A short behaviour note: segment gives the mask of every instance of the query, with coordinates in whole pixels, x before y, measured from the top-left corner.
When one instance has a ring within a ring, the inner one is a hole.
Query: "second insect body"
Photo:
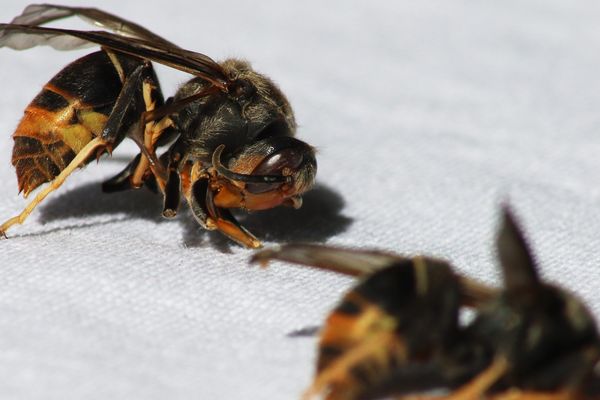
[[[327,319],[321,333],[316,375],[304,398],[325,398],[329,400],[360,400],[386,398],[432,400],[595,400],[600,398],[600,376],[597,370],[600,360],[600,338],[594,317],[581,300],[569,292],[542,279],[522,233],[511,214],[505,209],[497,241],[497,250],[503,282],[502,288],[488,287],[457,273],[448,262],[429,257],[408,258],[383,252],[345,249],[313,245],[288,245],[256,254],[254,260],[264,262],[274,259],[310,265],[363,277],[360,283],[347,293]],[[469,308],[474,319],[462,323],[458,314]]]

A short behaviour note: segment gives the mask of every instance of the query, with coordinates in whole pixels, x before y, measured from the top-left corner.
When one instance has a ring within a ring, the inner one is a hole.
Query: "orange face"
[[[277,143],[261,144],[249,147],[231,159],[227,168],[220,164],[220,151],[215,151],[213,158],[213,166],[216,170],[218,178],[213,182],[214,202],[216,206],[224,208],[243,208],[249,210],[263,210],[282,205],[291,206],[297,208],[301,206],[301,195],[313,185],[316,172],[316,162],[313,148],[305,143],[291,137],[280,137]]]

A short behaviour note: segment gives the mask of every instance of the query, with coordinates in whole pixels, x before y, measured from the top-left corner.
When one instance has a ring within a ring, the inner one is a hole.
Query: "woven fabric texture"
[[[138,22],[183,47],[208,54],[218,60],[232,56],[250,59],[256,69],[275,79],[296,109],[300,137],[318,148],[318,186],[306,196],[302,210],[278,209],[249,215],[243,223],[268,245],[296,241],[380,248],[407,254],[428,254],[447,258],[462,272],[494,284],[498,279],[494,241],[500,203],[509,201],[520,218],[546,278],[564,284],[584,298],[596,314],[600,311],[598,240],[600,229],[600,4],[590,0],[422,1],[245,2],[123,1],[106,0],[97,6]],[[9,231],[9,240],[0,240],[0,399],[296,399],[310,381],[314,367],[316,338],[289,335],[298,330],[318,326],[354,280],[332,273],[279,263],[263,270],[246,262],[252,253],[215,234],[203,232],[185,209],[174,221],[160,218],[161,198],[145,190],[102,195],[99,183],[120,170],[136,151],[132,143],[123,143],[112,156],[77,172],[22,225]],[[17,185],[10,159],[13,132],[27,104],[55,72],[87,51],[64,52],[40,48],[20,52],[0,48],[0,151],[0,218],[16,215],[27,202],[17,196]],[[187,76],[160,66],[157,70],[167,97]],[[13,1],[2,5],[0,21],[7,22],[27,4]],[[72,20],[59,25],[87,29],[85,22]]]

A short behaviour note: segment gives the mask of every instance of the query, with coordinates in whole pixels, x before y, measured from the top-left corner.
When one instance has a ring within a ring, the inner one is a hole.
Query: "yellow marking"
[[[417,294],[422,297],[426,295],[428,291],[428,280],[427,265],[425,260],[422,256],[418,256],[413,258],[413,262],[415,273],[415,282]]]
[[[354,340],[359,340],[366,335],[372,332],[376,332],[380,330],[394,330],[397,324],[394,318],[390,316],[378,306],[373,304],[353,291],[344,297],[344,301],[351,302],[360,308],[361,312],[358,316],[353,318],[354,322],[354,326],[345,333]],[[335,312],[332,316],[336,315]]]
[[[38,140],[43,144],[48,144],[62,141],[68,145],[76,154],[91,140],[93,136],[99,136],[107,120],[107,116],[89,109],[78,109],[73,104],[61,110],[52,112],[47,110],[36,107],[27,107],[25,114],[15,131],[12,137],[30,137]],[[76,111],[81,124],[70,124],[72,116]]]
[[[72,172],[85,162],[87,158],[95,152],[97,148],[104,146],[106,143],[100,138],[95,138],[84,147],[69,164],[55,179],[51,181],[49,185],[36,195],[34,199],[30,202],[20,214],[9,219],[0,226],[0,235],[4,235],[7,230],[12,226],[16,224],[22,224],[35,208],[40,203],[53,191],[59,188],[62,184]]]
[[[395,319],[391,317],[386,313],[385,313],[378,307],[372,306],[362,312],[352,332],[352,336],[358,339],[363,336],[374,332],[378,332],[383,330],[390,331],[394,330],[397,325]]]
[[[91,109],[81,109],[78,114],[81,124],[88,128],[92,132],[94,136],[100,136],[109,117],[101,113],[96,112]]]
[[[53,112],[35,107],[28,107],[25,111],[25,113],[14,133],[12,137],[29,137],[37,139],[43,143],[51,143],[55,142],[59,139],[55,133],[56,126],[66,125],[71,118],[72,114],[72,110],[68,107],[59,111]]]
[[[143,91],[143,96],[146,107],[146,111],[150,111],[155,109],[156,104],[153,98],[152,97],[152,91],[157,88],[149,82],[144,82],[142,87]]]
[[[378,307],[370,304],[361,305],[361,313],[356,316],[350,316],[336,312],[333,312],[327,319],[320,341],[320,346],[331,345],[337,347],[350,347],[359,343],[372,336],[380,334],[383,332],[395,332],[397,325],[397,321]],[[351,301],[346,298],[344,301]],[[358,298],[354,293],[349,293],[354,295]]]
[[[144,127],[144,146],[150,154],[151,153],[155,152],[154,145],[163,131],[154,129],[156,125],[155,121],[148,121]],[[138,164],[131,177],[131,183],[133,187],[141,187],[144,174],[148,168],[152,169],[150,162],[144,153],[142,153]],[[142,86],[143,97],[145,103],[146,111],[151,111],[155,109],[156,104],[151,95],[152,91],[155,87],[148,82],[144,82]],[[164,192],[164,188],[166,184],[160,177],[160,176],[153,171],[159,188]]]
[[[155,143],[158,139],[164,130],[168,128],[169,127],[173,126],[174,122],[169,116],[162,118],[159,122],[155,124],[153,136],[153,143]]]
[[[166,184],[163,179],[161,179],[159,174],[153,172],[153,168],[148,159],[143,153],[137,166],[132,176],[132,184],[134,187],[141,186],[143,176],[149,167],[155,176],[162,192]],[[149,152],[153,153],[155,150],[155,146],[156,142],[160,137],[162,130],[156,130],[156,124],[154,127],[150,128],[151,130],[149,134],[145,134],[145,143],[150,143],[145,145]],[[165,130],[168,125],[163,128]],[[147,139],[151,139],[148,141]]]
[[[302,398],[306,400],[312,399],[329,390],[329,395],[332,395],[331,390],[334,384],[336,389],[340,389],[349,396],[344,397],[353,398],[350,394],[358,383],[352,381],[351,372],[354,367],[360,365],[364,360],[374,361],[379,368],[375,377],[386,378],[381,372],[388,368],[387,364],[387,360],[394,358],[402,361],[406,360],[407,354],[407,350],[405,344],[401,342],[394,332],[379,332],[378,334],[368,337],[336,359],[316,376],[314,381],[304,394]]]
[[[106,115],[89,110],[80,110],[78,114],[81,123],[60,127],[56,127],[55,132],[61,140],[71,148],[75,153],[79,153],[87,143],[91,141],[93,137],[100,135],[105,124],[108,119]]]
[[[115,68],[119,76],[121,83],[125,83],[125,76],[123,68],[118,58],[114,52],[108,49],[103,47],[103,49],[108,56],[110,60]]]
[[[67,146],[68,146],[76,153],[80,152],[87,143],[92,139],[92,135],[90,131],[81,125],[74,125],[61,128],[57,129],[56,131]]]

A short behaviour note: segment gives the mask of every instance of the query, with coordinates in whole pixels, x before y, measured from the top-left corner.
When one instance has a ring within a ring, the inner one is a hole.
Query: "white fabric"
[[[450,259],[461,271],[493,283],[497,278],[493,244],[499,203],[509,200],[520,218],[546,276],[581,294],[596,313],[600,311],[598,239],[600,235],[600,42],[600,4],[590,0],[423,1],[250,2],[106,1],[97,5],[142,24],[185,48],[201,51],[219,60],[232,55],[247,58],[279,83],[292,102],[300,125],[299,136],[319,148],[318,188],[306,197],[303,210],[279,209],[252,215],[246,225],[268,244],[286,241],[312,241],[435,255]],[[335,274],[279,263],[266,270],[246,264],[251,252],[232,244],[218,235],[202,233],[186,210],[173,222],[160,218],[161,199],[146,191],[103,195],[98,183],[120,170],[136,149],[125,143],[112,157],[73,175],[25,224],[9,231],[10,240],[0,241],[0,398],[37,399],[295,399],[311,380],[315,354],[315,337],[290,338],[293,331],[319,325],[353,280]],[[0,218],[4,220],[23,209],[10,159],[13,131],[26,105],[53,74],[84,52],[60,52],[41,48],[22,52],[0,49],[2,88],[0,112]],[[159,67],[165,94],[171,95],[187,76]],[[3,2],[0,19],[7,23],[26,3]],[[67,21],[62,26],[88,28],[83,22]]]

